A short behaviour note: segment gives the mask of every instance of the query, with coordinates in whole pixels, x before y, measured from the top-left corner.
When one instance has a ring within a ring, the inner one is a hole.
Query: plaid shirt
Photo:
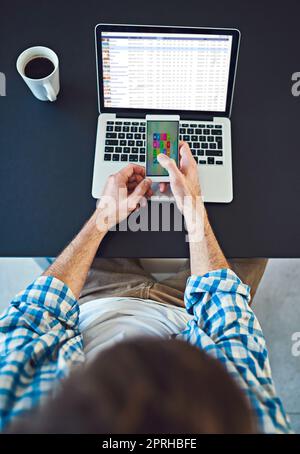
[[[0,319],[0,426],[1,430],[15,417],[42,403],[46,397],[53,394],[58,383],[69,374],[71,368],[85,361],[82,337],[79,327],[79,306],[70,289],[62,282],[52,277],[40,277],[24,291],[17,295]],[[289,424],[281,403],[274,389],[265,342],[260,326],[248,303],[250,299],[249,290],[231,270],[223,269],[208,273],[203,276],[192,275],[188,281],[185,293],[186,309],[193,317],[183,332],[178,336],[219,359],[245,392],[257,417],[261,432],[270,433],[285,433],[290,431]]]

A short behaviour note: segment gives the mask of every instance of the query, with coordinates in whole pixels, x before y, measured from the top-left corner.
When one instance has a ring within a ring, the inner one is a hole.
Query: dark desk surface
[[[236,27],[242,31],[242,36],[232,118],[234,189],[234,201],[229,205],[207,205],[209,216],[225,254],[230,257],[300,257],[300,99],[291,96],[291,73],[300,71],[299,48],[299,28],[300,4],[297,0],[284,2],[279,9],[278,2],[268,1],[215,0],[211,2],[197,0],[180,2],[176,8],[174,0],[154,1],[121,1],[87,0],[80,2],[55,0],[47,1],[2,0],[0,15],[0,71],[5,73],[7,78],[7,97],[0,97],[0,256],[55,256],[73,236],[91,213],[95,205],[91,193],[97,114],[97,102],[94,39],[93,31],[96,23],[103,22],[203,26]],[[15,70],[16,58],[21,51],[32,45],[45,45],[54,49],[60,57],[61,91],[57,103],[43,103],[34,98]],[[187,257],[188,249],[182,232],[119,233],[110,233],[105,240],[101,253],[106,256],[171,257]]]

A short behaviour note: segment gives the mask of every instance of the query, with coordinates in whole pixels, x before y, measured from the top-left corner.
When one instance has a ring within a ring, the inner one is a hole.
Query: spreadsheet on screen
[[[172,109],[202,111],[225,111],[232,46],[232,35],[194,34],[144,33],[132,32],[101,32],[103,83],[103,91],[104,107],[142,109]]]

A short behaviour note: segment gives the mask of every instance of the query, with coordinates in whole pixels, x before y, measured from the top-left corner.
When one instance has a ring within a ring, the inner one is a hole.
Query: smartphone
[[[176,115],[146,115],[146,176],[150,177],[153,182],[169,182],[169,177],[168,173],[158,162],[157,157],[160,153],[164,153],[172,159],[174,159],[177,165],[179,160],[179,123],[180,117]]]

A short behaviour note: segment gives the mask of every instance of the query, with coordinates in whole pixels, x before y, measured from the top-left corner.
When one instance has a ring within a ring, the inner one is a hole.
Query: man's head
[[[12,425],[9,431],[25,433],[122,433],[254,433],[255,425],[249,405],[241,391],[220,362],[185,342],[174,340],[160,340],[134,339],[136,340],[118,344],[102,353],[89,365],[80,370],[74,371],[69,379],[64,382],[61,390],[55,399],[51,400],[39,409]]]

